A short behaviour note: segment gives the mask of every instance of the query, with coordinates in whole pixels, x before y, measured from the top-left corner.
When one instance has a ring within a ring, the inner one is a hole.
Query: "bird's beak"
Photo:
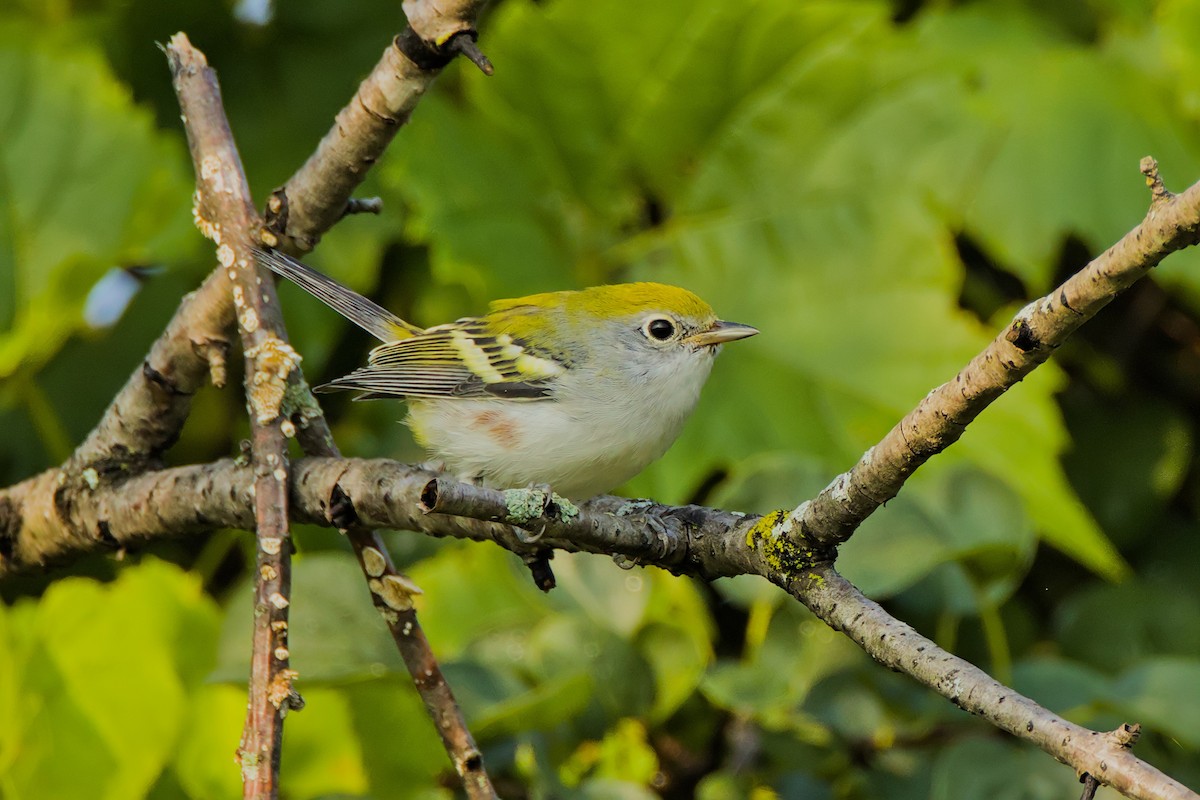
[[[683,339],[684,343],[696,346],[713,346],[750,337],[759,333],[758,329],[743,324],[718,320],[706,330]]]

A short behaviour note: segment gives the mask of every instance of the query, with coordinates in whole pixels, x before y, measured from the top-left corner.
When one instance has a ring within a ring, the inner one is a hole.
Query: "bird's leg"
[[[553,555],[553,549],[535,546],[528,549],[522,548],[524,552],[520,553],[525,564],[529,570],[536,586],[544,592],[548,592],[556,586],[556,580],[549,562]],[[554,512],[553,508],[555,496],[549,484],[530,484],[525,489],[529,497],[542,505],[541,515]],[[514,532],[523,545],[535,545],[544,534],[547,526],[544,524],[535,532],[514,526]]]

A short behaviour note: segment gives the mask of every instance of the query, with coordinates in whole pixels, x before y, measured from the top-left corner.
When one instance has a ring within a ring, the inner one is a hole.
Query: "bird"
[[[319,387],[317,391],[356,390],[360,399],[403,398],[408,406],[407,422],[417,442],[458,479],[497,489],[548,486],[565,498],[580,502],[620,486],[667,452],[693,411],[722,345],[758,334],[756,327],[718,319],[710,305],[688,290],[666,284],[643,282],[606,285],[493,301],[487,313],[421,329],[282,251],[256,248],[258,262],[296,284],[382,342],[369,353],[368,364]]]

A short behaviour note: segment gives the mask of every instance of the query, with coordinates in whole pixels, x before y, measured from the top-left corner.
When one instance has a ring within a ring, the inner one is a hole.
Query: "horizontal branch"
[[[629,561],[707,578],[740,574],[759,574],[783,587],[824,621],[846,634],[883,665],[905,673],[974,714],[1133,797],[1148,800],[1199,800],[1199,796],[1099,733],[1070,723],[999,683],[972,664],[945,651],[865,597],[835,571],[819,549],[806,550],[808,561],[770,541],[770,519],[695,506],[676,507],[612,497],[599,497],[581,507],[535,489],[500,491],[456,483],[430,471],[385,460],[306,458],[294,463],[290,505],[295,520],[329,526],[335,513],[363,525],[419,531],[433,535],[494,542],[516,550],[536,539],[538,546],[622,556]],[[124,547],[161,536],[202,533],[220,527],[245,527],[252,524],[252,470],[229,460],[135,476],[119,487],[102,487],[91,495],[91,525],[104,521],[112,541]],[[76,534],[69,541],[82,543],[87,537]],[[528,533],[514,533],[513,525]]]

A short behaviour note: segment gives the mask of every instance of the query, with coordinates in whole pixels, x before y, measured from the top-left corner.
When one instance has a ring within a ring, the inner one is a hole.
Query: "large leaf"
[[[0,191],[5,195],[0,205],[0,288],[12,287],[16,316],[2,312],[6,301],[0,301],[0,378],[47,359],[81,323],[83,302],[92,285],[113,265],[143,264],[179,254],[192,238],[187,207],[190,189],[178,140],[156,133],[150,114],[136,107],[97,52],[87,44],[31,35],[31,30],[19,24],[0,25]]]
[[[84,578],[58,581],[36,605],[26,601],[7,611],[0,607],[3,659],[7,665],[4,730],[0,732],[0,782],[6,797],[121,798],[142,796],[155,782],[184,732],[183,724],[195,691],[210,666],[217,632],[216,606],[200,592],[199,582],[174,567],[151,561],[126,571],[109,587]],[[63,753],[72,754],[72,769],[62,769]]]
[[[1148,660],[1129,670],[1117,680],[1113,688],[1113,701],[1128,718],[1139,720],[1143,725],[1177,739],[1179,744],[1195,753],[1200,751],[1200,700],[1194,688],[1200,684],[1200,659],[1193,657],[1161,657]]]
[[[936,800],[1052,800],[1078,791],[1078,780],[1071,770],[1031,748],[1020,748],[1008,742],[993,740],[975,739],[958,743],[940,752],[934,767],[929,798]]]

